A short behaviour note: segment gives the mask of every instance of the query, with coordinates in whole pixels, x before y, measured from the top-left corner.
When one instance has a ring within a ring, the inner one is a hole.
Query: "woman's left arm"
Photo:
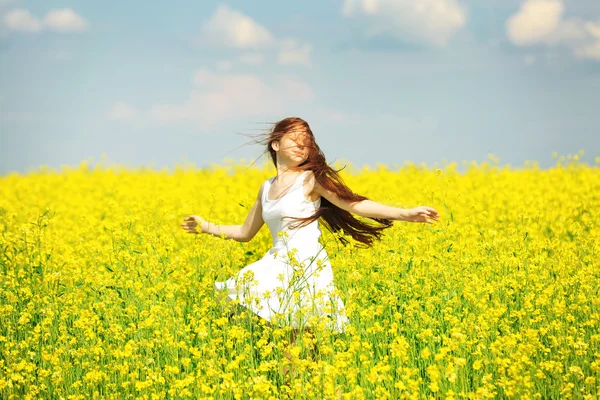
[[[389,206],[370,200],[365,200],[354,202],[341,199],[334,193],[324,188],[316,181],[313,190],[320,195],[336,206],[347,211],[363,217],[376,218],[381,218],[393,220],[413,222],[423,222],[431,224],[435,221],[439,220],[439,216],[438,211],[431,207],[425,206],[420,206],[410,209],[406,209]]]
[[[347,202],[347,211],[351,212],[359,216],[375,218],[382,218],[402,221],[406,219],[408,210],[401,208],[386,205],[370,200],[363,200],[356,202]],[[343,206],[344,201],[337,199]]]

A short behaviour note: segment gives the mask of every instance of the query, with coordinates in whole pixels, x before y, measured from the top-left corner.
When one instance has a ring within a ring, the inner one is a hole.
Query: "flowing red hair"
[[[343,168],[335,170],[327,163],[324,155],[317,144],[312,131],[308,123],[299,117],[289,117],[275,123],[269,133],[258,136],[263,138],[255,142],[268,146],[265,152],[270,154],[273,164],[277,166],[275,151],[272,147],[272,143],[281,140],[284,135],[293,132],[304,133],[308,140],[305,144],[309,151],[308,159],[298,166],[298,170],[303,171],[309,170],[313,171],[316,181],[324,188],[333,193],[341,199],[352,202],[368,200],[367,197],[352,192],[344,183],[339,173]],[[313,215],[304,218],[294,217],[284,217],[298,221],[290,228],[294,229],[305,226],[320,218],[322,222],[329,231],[336,233],[342,231],[350,236],[356,241],[363,245],[358,247],[371,247],[375,239],[380,240],[383,230],[393,226],[393,221],[389,219],[377,218],[370,218],[378,223],[378,225],[369,224],[356,218],[351,213],[336,206],[322,196],[320,206]],[[340,235],[336,235],[341,242],[345,245],[349,242]]]

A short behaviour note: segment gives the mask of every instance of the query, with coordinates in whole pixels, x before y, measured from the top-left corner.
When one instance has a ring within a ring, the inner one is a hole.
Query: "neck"
[[[290,167],[289,165],[277,163],[277,168],[276,166],[277,172],[277,177],[279,177],[285,175],[290,175],[296,173],[301,173],[302,171],[296,167]]]

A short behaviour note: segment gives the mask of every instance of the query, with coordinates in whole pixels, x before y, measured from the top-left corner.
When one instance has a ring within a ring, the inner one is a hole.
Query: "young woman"
[[[326,253],[319,241],[321,233],[318,223],[319,218],[331,232],[343,231],[364,247],[370,247],[375,239],[380,239],[383,230],[391,226],[394,221],[433,223],[440,218],[435,208],[424,206],[406,209],[379,204],[351,191],[343,182],[340,176],[327,163],[307,122],[299,118],[285,118],[275,124],[264,142],[277,170],[277,176],[266,180],[260,188],[255,203],[243,225],[226,226],[210,223],[195,215],[188,216],[180,226],[189,233],[207,233],[243,242],[251,240],[266,221],[272,236],[274,246],[259,260],[243,268],[234,276],[224,282],[215,282],[215,289],[225,292],[227,300],[239,300],[240,304],[269,321],[280,325],[289,324],[293,327],[291,345],[301,329],[309,330],[308,319],[312,317],[325,318],[326,326],[342,333],[349,322],[345,314],[343,301],[334,291],[333,272]],[[372,225],[355,218],[352,214],[369,218],[378,224]],[[339,235],[339,240],[347,244],[346,239]]]

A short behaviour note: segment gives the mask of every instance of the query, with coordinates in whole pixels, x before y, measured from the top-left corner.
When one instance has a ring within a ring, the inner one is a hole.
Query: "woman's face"
[[[291,132],[282,136],[282,137],[279,143],[278,155],[297,165],[302,163],[308,158],[309,152],[309,147],[310,142],[308,136],[302,132],[299,133]]]

